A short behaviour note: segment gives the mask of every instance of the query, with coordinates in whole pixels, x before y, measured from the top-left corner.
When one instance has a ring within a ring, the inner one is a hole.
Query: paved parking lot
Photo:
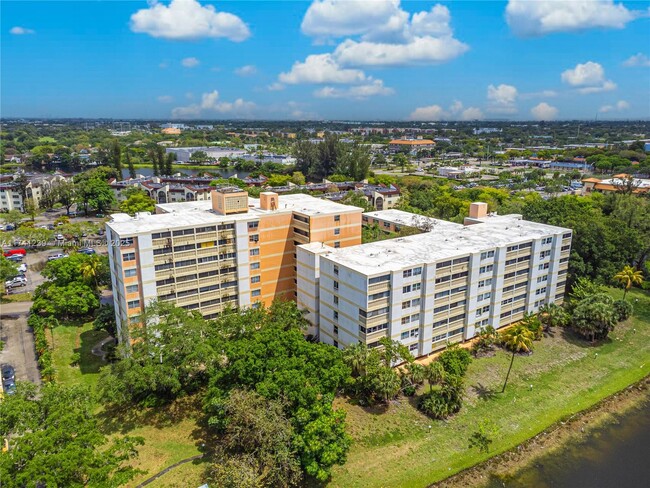
[[[15,369],[17,381],[29,381],[38,384],[41,382],[39,370],[37,364],[33,335],[27,324],[27,314],[23,313],[17,314],[5,313],[6,304],[3,304],[0,316],[0,337],[5,343],[3,351],[0,354],[0,364],[11,364]]]

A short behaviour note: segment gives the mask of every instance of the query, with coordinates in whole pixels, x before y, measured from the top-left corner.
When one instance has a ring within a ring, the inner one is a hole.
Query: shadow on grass
[[[106,337],[107,337],[107,333],[103,331],[88,330],[80,334],[80,346],[74,349],[74,353],[79,353],[81,357],[79,367],[81,374],[95,374],[99,373],[100,369],[107,364],[103,359],[92,354],[92,349],[95,345]]]
[[[612,338],[608,337],[602,340],[598,340],[593,342],[593,343],[586,339],[582,336],[576,333],[571,327],[566,327],[561,329],[562,338],[571,345],[582,348],[596,348],[601,346],[612,342]]]
[[[472,391],[477,395],[479,399],[488,401],[497,397],[498,391],[484,385],[480,383],[471,386]]]

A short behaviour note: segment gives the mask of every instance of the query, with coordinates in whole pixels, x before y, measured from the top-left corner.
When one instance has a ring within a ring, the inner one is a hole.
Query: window
[[[251,230],[257,230],[259,226],[259,222],[257,221],[253,222],[248,222],[248,229]]]
[[[333,301],[334,305],[338,305],[339,303],[339,297],[337,296],[333,296]]]
[[[129,301],[128,304],[127,303],[129,309],[133,309],[141,307],[140,306],[140,300],[132,300],[134,301]]]
[[[549,263],[543,263],[545,264],[541,264],[538,266],[538,270],[544,270],[549,269]]]
[[[365,334],[368,334],[383,330],[386,330],[388,327],[388,323],[384,323],[379,325],[367,328],[361,325],[359,325],[359,331]]]
[[[445,297],[450,295],[450,291],[448,290],[440,292],[439,292],[434,295],[434,299],[437,299]]]
[[[567,233],[563,234],[562,238],[564,239],[571,238],[571,233]]]
[[[339,288],[339,283],[337,281],[333,281],[333,288],[336,290],[340,289]]]
[[[369,295],[369,301],[377,300],[382,298],[386,298],[390,296],[390,292],[389,291],[386,291],[382,292]]]
[[[341,247],[340,242],[341,241],[335,241],[334,244],[334,248],[339,248]]]
[[[255,243],[259,242],[259,235],[257,234],[253,234],[249,235],[249,242],[251,242]]]
[[[125,269],[124,273],[125,277],[133,277],[137,275],[137,269],[135,268],[131,268],[129,269]]]
[[[309,237],[309,233],[300,229],[294,227],[294,229],[293,229],[295,234],[301,235],[305,237]]]
[[[259,283],[261,279],[261,277],[259,276],[252,276],[251,279],[251,283]]]
[[[130,285],[126,287],[126,292],[129,293],[134,293],[139,291],[139,285],[137,284],[133,285]]]
[[[340,235],[340,228],[335,228],[334,231],[334,235]]]
[[[309,223],[309,218],[295,214],[294,213],[293,218],[296,220],[305,223]]]
[[[171,232],[167,231],[169,232],[155,233],[152,234],[152,239],[167,238],[171,237]]]
[[[417,276],[422,274],[422,267],[418,267],[413,269],[413,276]]]
[[[253,270],[260,269],[260,262],[254,262],[250,264],[250,269]]]
[[[409,332],[407,331],[401,333],[401,339],[404,340],[409,338]]]
[[[493,269],[493,265],[489,265],[485,266],[481,266],[480,269],[480,273],[484,273],[491,272]]]
[[[545,250],[547,251],[542,251],[539,256],[540,259],[543,259],[549,256],[550,256],[551,252],[550,250]]]
[[[561,247],[561,252],[564,252],[570,250],[571,245],[566,245]]]
[[[411,304],[411,301],[409,300],[402,302],[402,309],[405,309],[410,308]]]
[[[389,281],[390,279],[390,274],[386,274],[388,275],[377,276],[379,277],[374,277],[369,279],[369,284],[374,284],[379,283],[385,281]]]
[[[182,230],[177,230],[173,231],[173,236],[193,235],[194,233],[194,229],[184,229]]]
[[[408,324],[410,321],[410,316],[404,316],[406,317],[402,317],[401,322],[402,325]]]
[[[450,259],[449,261],[447,261],[439,263],[436,264],[436,269],[440,269],[442,268],[451,266],[452,262]]]
[[[467,286],[465,285],[462,286],[454,288],[451,289],[451,293],[452,295],[460,292],[464,292],[467,290]]]
[[[419,283],[414,283],[412,286],[412,291],[419,291],[421,288],[421,283],[417,282]]]
[[[383,224],[384,228],[385,228],[389,229],[391,224],[389,223],[391,222],[383,222]]]
[[[548,279],[548,275],[544,275],[537,278],[537,283],[539,283],[546,282]]]
[[[338,327],[339,326],[334,326],[333,330],[334,334],[338,335],[339,330]]]
[[[553,238],[552,237],[549,237],[542,239],[542,245],[552,244]]]
[[[546,293],[547,289],[546,287],[543,287],[536,290],[536,295],[538,295]]]
[[[336,222],[340,222],[340,215],[335,215],[334,217],[334,221]]]
[[[404,278],[411,277],[412,275],[412,270],[410,269],[408,270],[404,270],[403,272],[403,276]]]
[[[196,233],[203,233],[216,231],[216,226],[208,226],[206,227],[200,227],[196,229]]]
[[[481,255],[481,260],[482,260],[494,257],[495,253],[495,251],[491,250],[493,251],[482,252]]]
[[[189,244],[185,245],[175,246],[173,250],[175,251],[173,252],[179,252],[189,250],[193,250],[197,247],[196,246],[195,244]]]
[[[420,306],[421,300],[422,299],[419,298],[411,300],[411,307],[415,307]]]
[[[486,293],[480,294],[479,294],[477,298],[477,301],[481,301],[486,300],[491,298],[491,292]]]
[[[257,290],[252,290],[251,295],[253,297],[257,297],[261,295],[261,290],[259,289],[255,289]]]
[[[335,275],[338,275],[339,273],[339,267],[336,265],[333,266],[333,271]]]
[[[131,252],[129,253],[124,253],[122,257],[122,258],[124,262],[133,261],[135,260],[135,253]]]
[[[339,317],[339,315],[338,311],[333,311],[333,319],[337,321],[338,321]]]
[[[412,289],[412,285],[408,285],[404,287],[403,288],[403,294],[405,294],[410,293]]]
[[[259,248],[252,248],[254,249],[250,249],[250,256],[257,256],[261,253],[260,252]]]

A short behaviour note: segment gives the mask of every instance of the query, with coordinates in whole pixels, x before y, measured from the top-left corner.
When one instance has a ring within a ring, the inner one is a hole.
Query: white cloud
[[[247,118],[252,116],[252,113],[256,106],[253,102],[246,101],[240,98],[232,102],[220,101],[218,90],[202,94],[201,102],[182,107],[177,107],[172,110],[172,117],[177,118],[194,118],[212,113],[237,117]]]
[[[320,54],[318,55],[309,55],[304,62],[295,62],[292,68],[289,72],[279,74],[279,80],[281,83],[292,84],[323,84],[327,83],[346,84],[356,84],[366,82],[368,79],[363,71],[356,69],[344,69],[336,62],[330,54]]]
[[[643,53],[639,53],[632,56],[625,61],[623,65],[627,67],[650,67],[650,58]]]
[[[339,88],[328,86],[319,89],[314,92],[314,96],[321,98],[340,98],[361,99],[365,99],[372,96],[385,96],[394,94],[394,90],[389,87],[385,87],[382,80],[372,80],[371,83],[343,88]]]
[[[622,3],[615,4],[613,0],[574,0],[568,1],[546,0],[509,0],[505,13],[507,22],[514,33],[519,36],[526,37],[539,36],[556,32],[569,32],[595,28],[624,28],[626,24],[644,14],[628,10]]]
[[[613,90],[617,87],[615,83],[610,80],[606,80],[605,76],[605,72],[601,64],[590,61],[583,64],[577,64],[575,68],[566,70],[560,75],[563,82],[577,89],[578,93],[583,94],[587,94]]]
[[[153,37],[175,40],[190,40],[202,38],[226,38],[232,41],[239,42],[243,41],[250,36],[250,32],[246,24],[238,16],[225,12],[217,12],[214,6],[210,5],[203,6],[196,0],[172,0],[168,6],[160,3],[156,0],[151,0],[149,8],[139,10],[131,16],[130,28],[133,32],[149,34]]]
[[[608,113],[617,111],[619,112],[627,110],[630,106],[628,102],[624,100],[620,100],[614,105],[604,105],[600,107],[599,112],[602,113]]]
[[[193,68],[199,65],[201,63],[200,62],[197,58],[193,57],[187,57],[189,58],[184,58],[181,62],[182,66],[188,68]]]
[[[437,105],[432,105],[430,106],[420,107],[415,109],[410,115],[407,119],[414,121],[438,121],[443,120],[449,118],[449,113],[444,110],[441,106]]]
[[[163,61],[164,62],[159,63],[159,65],[158,65],[160,69],[165,69],[169,67],[168,63]]]
[[[332,55],[339,64],[346,67],[365,66],[390,66],[424,64],[433,64],[447,61],[461,55],[469,49],[467,45],[453,37],[450,12],[447,7],[439,4],[435,5],[428,11],[417,12],[412,14],[402,9],[400,0],[315,0],[310,6],[303,20],[302,32],[319,40],[348,37],[337,47]],[[355,36],[359,39],[349,38]]]
[[[17,35],[24,35],[35,34],[35,31],[31,29],[19,26],[15,26],[10,29],[10,34]]]
[[[239,76],[246,77],[255,75],[257,72],[257,68],[253,65],[245,65],[235,69],[235,74]]]
[[[542,102],[531,109],[531,115],[537,120],[544,121],[548,121],[555,120],[559,112],[557,108],[552,106],[545,102]]]
[[[461,55],[469,49],[467,45],[450,36],[438,38],[430,36],[415,37],[407,43],[382,43],[363,41],[358,42],[348,38],[336,48],[333,55],[341,65],[350,66],[394,66],[432,64],[445,62]]]
[[[543,90],[536,92],[524,93],[518,94],[518,99],[525,100],[537,98],[553,98],[558,96],[558,92],[553,90]]]
[[[498,113],[511,114],[517,112],[516,101],[518,97],[518,92],[517,88],[511,85],[503,84],[497,86],[490,84],[487,89],[488,111]]]
[[[467,121],[476,120],[483,120],[484,116],[483,112],[478,108],[474,107],[470,107],[466,109],[461,113],[461,120]]]
[[[285,89],[287,87],[283,84],[278,82],[275,82],[270,85],[266,88],[270,91],[281,91]]]
[[[173,101],[173,97],[169,95],[162,95],[158,97],[157,96],[157,100],[162,103],[170,103]]]

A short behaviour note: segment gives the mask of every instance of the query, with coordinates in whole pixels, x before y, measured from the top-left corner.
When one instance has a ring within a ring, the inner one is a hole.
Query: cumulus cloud
[[[157,100],[162,103],[170,103],[173,101],[173,97],[169,95],[162,95],[158,97],[157,96]]]
[[[214,91],[202,94],[201,102],[192,104],[187,106],[177,107],[172,110],[172,117],[177,118],[195,118],[201,116],[208,116],[211,114],[227,115],[233,117],[239,117],[246,118],[251,117],[256,106],[253,102],[246,101],[241,98],[237,99],[233,102],[221,101],[218,91]]]
[[[517,35],[523,37],[540,36],[557,32],[569,32],[597,28],[613,28],[622,29],[629,22],[643,15],[643,13],[629,10],[621,3],[616,3],[612,0],[575,0],[567,1],[545,0],[509,0],[505,13],[507,22],[513,32]]]
[[[518,94],[518,99],[525,100],[537,98],[553,98],[558,96],[558,92],[551,90],[543,90],[536,92],[524,93]]]
[[[174,40],[192,40],[202,38],[226,38],[232,41],[241,42],[251,36],[247,25],[238,16],[225,12],[218,12],[213,5],[202,6],[197,0],[173,0],[167,5],[160,3],[156,0],[153,0],[148,8],[139,10],[131,16],[130,27],[133,32],[149,34],[153,37]]]
[[[344,69],[334,59],[331,54],[309,55],[304,62],[295,62],[292,68],[289,72],[279,74],[279,82],[287,84],[324,84],[328,83],[345,84],[356,84],[366,82],[368,79],[363,71],[356,69]]]
[[[599,112],[602,113],[621,112],[627,110],[630,106],[628,102],[624,100],[619,100],[616,104],[612,105],[604,105],[600,107]]]
[[[184,58],[181,62],[182,66],[188,68],[193,68],[199,65],[201,63],[200,62],[197,58],[193,57],[187,57],[189,58]]]
[[[24,35],[35,34],[35,31],[31,29],[19,26],[14,26],[9,30],[10,34],[17,35]]]
[[[449,118],[449,113],[444,110],[441,106],[437,105],[429,105],[431,106],[420,107],[415,109],[410,115],[408,119],[412,121],[438,121],[443,120]]]
[[[476,120],[480,120],[484,119],[484,114],[478,107],[471,107],[465,108],[462,102],[455,100],[447,110],[438,105],[433,105],[416,108],[407,119],[414,121],[431,121],[450,120],[454,119],[466,121]]]
[[[255,75],[257,73],[257,69],[256,66],[252,65],[246,65],[235,69],[235,74],[239,76],[246,77]]]
[[[583,64],[577,64],[575,68],[565,70],[560,76],[563,82],[577,89],[578,93],[587,94],[614,90],[617,86],[614,82],[605,78],[605,72],[603,67],[598,63],[590,61]]]
[[[542,102],[531,109],[531,114],[535,120],[544,121],[550,121],[556,119],[559,111],[556,107],[552,106],[545,102]]]
[[[461,55],[469,49],[467,45],[453,37],[450,11],[445,5],[434,5],[430,10],[412,13],[403,10],[399,0],[315,0],[306,12],[301,28],[304,33],[319,40],[347,37],[334,51],[333,56],[342,66],[389,66],[438,63],[447,61]]]
[[[392,95],[395,91],[389,87],[385,87],[382,80],[373,80],[370,83],[342,88],[327,86],[324,87],[315,91],[314,95],[319,98],[337,98],[364,99],[374,96],[383,96]]]
[[[632,56],[622,63],[626,67],[650,67],[650,58],[643,53],[639,53]]]
[[[516,102],[518,97],[518,92],[517,88],[511,85],[503,84],[497,86],[490,84],[487,89],[488,111],[496,113],[511,114],[517,112]]]
[[[283,84],[278,82],[275,82],[271,84],[266,88],[270,91],[281,91],[285,89],[287,87]]]

